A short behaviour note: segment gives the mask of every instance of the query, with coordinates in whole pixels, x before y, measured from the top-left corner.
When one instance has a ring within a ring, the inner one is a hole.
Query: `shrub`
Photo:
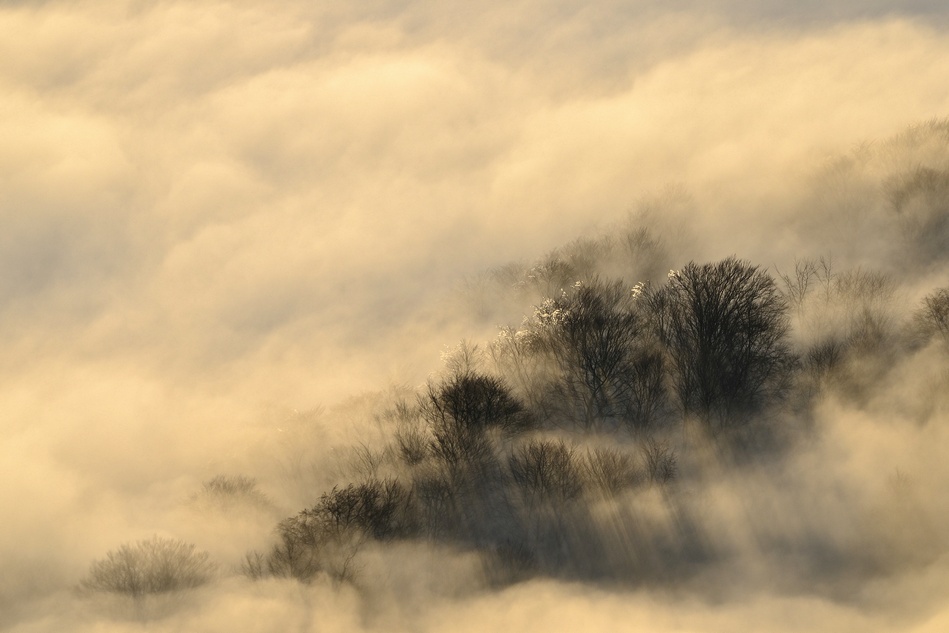
[[[467,371],[455,374],[437,386],[429,385],[428,396],[421,401],[422,416],[434,426],[439,426],[448,423],[462,427],[473,432],[480,432],[492,427],[497,427],[507,431],[517,431],[524,427],[525,421],[523,405],[515,398],[501,379],[474,372]]]
[[[647,477],[652,483],[665,484],[675,479],[678,473],[677,458],[674,451],[662,442],[649,437],[640,447],[644,469]]]
[[[509,470],[514,481],[527,495],[529,500],[535,498],[554,501],[567,501],[579,495],[582,490],[582,478],[574,458],[574,451],[566,446],[563,441],[534,440],[516,448],[509,459]]]
[[[481,468],[494,459],[494,449],[488,432],[494,429],[509,434],[522,430],[527,425],[527,418],[523,406],[500,379],[473,372],[453,375],[438,385],[430,384],[426,395],[420,398],[419,406],[422,418],[428,425],[431,433],[430,448],[431,453],[450,468],[459,471]]]
[[[94,561],[86,578],[81,581],[81,587],[88,591],[118,593],[138,598],[146,595],[179,591],[195,588],[206,583],[212,578],[215,568],[208,553],[196,550],[195,545],[172,539],[155,536],[151,539],[139,541],[134,544],[123,544],[116,550],[108,552],[105,559]]]
[[[598,448],[587,453],[583,465],[583,469],[586,480],[594,488],[606,494],[614,494],[642,480],[642,473],[630,455],[611,448]]]
[[[201,491],[193,497],[192,501],[200,506],[217,508],[226,510],[236,507],[246,507],[269,508],[271,504],[267,496],[258,489],[256,480],[240,475],[218,475],[204,482]]]
[[[353,579],[354,560],[363,544],[369,539],[384,540],[407,536],[416,532],[416,520],[410,492],[394,479],[384,479],[349,485],[323,494],[318,504],[280,522],[277,528],[278,541],[267,555],[251,551],[244,559],[243,570],[251,579],[269,575],[293,578],[305,582],[322,572],[338,582]]]

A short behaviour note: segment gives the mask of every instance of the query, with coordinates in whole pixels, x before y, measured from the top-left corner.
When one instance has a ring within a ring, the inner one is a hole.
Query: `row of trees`
[[[503,376],[507,376],[534,414],[584,428],[623,425],[635,430],[648,429],[667,413],[671,404],[686,416],[699,419],[715,431],[739,421],[784,394],[796,361],[788,342],[788,301],[765,270],[733,258],[712,264],[691,264],[670,273],[664,285],[639,284],[630,291],[620,282],[580,282],[541,303],[519,329],[504,328],[492,347],[492,355]]]
[[[604,535],[589,527],[581,543],[569,525],[586,516],[593,501],[642,486],[668,483],[676,476],[676,453],[646,434],[676,403],[681,412],[721,426],[732,415],[762,404],[778,389],[792,364],[784,339],[787,328],[784,302],[770,278],[754,266],[732,259],[713,265],[688,265],[657,289],[642,284],[631,291],[620,281],[577,283],[540,303],[519,329],[507,328],[490,348],[498,374],[482,369],[477,347],[466,346],[450,361],[447,376],[431,383],[415,402],[396,406],[399,422],[393,452],[399,464],[389,476],[377,476],[376,469],[387,460],[369,454],[373,468],[365,480],[335,487],[312,506],[278,524],[276,542],[269,551],[248,553],[242,567],[250,577],[279,576],[307,581],[322,573],[340,582],[353,578],[357,553],[366,543],[413,538],[428,538],[492,552],[507,551],[524,567],[554,572],[572,565],[570,550],[584,549]],[[156,539],[122,547],[94,564],[84,585],[87,589],[140,595],[181,590],[207,582],[212,570],[206,555],[179,541]],[[581,430],[630,429],[640,436],[638,450],[595,446],[584,451],[539,433],[566,426]],[[238,498],[261,502],[253,480],[217,477],[206,483],[201,498],[216,506]]]
[[[333,488],[313,506],[279,524],[277,542],[269,552],[253,552],[245,562],[245,571],[252,577],[275,575],[307,580],[322,573],[343,582],[352,576],[357,552],[368,542],[425,538],[488,552],[511,551],[520,566],[548,573],[581,573],[609,562],[590,562],[591,551],[608,551],[604,544],[615,526],[601,526],[591,519],[590,508],[600,500],[643,487],[667,484],[677,476],[677,455],[654,432],[675,410],[701,420],[716,433],[780,397],[795,363],[787,342],[787,304],[771,278],[758,268],[733,258],[713,265],[687,265],[657,289],[643,284],[631,290],[619,282],[592,281],[577,283],[539,304],[519,329],[507,328],[489,350],[498,372],[489,372],[477,346],[464,345],[447,359],[448,372],[410,402],[400,402],[391,413],[398,426],[387,456],[360,461],[373,464],[363,481]],[[591,445],[582,450],[557,437],[566,427],[581,432],[623,431],[627,439],[613,446]],[[645,553],[634,547],[608,555],[616,559],[642,560]]]

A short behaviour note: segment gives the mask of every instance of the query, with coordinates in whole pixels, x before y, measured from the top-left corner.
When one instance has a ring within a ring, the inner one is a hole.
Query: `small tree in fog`
[[[918,166],[913,169],[890,178],[885,187],[890,202],[897,217],[902,236],[907,243],[906,253],[907,259],[913,259],[920,263],[927,263],[945,258],[947,240],[949,240],[949,170]]]
[[[582,476],[575,459],[575,453],[561,441],[536,440],[517,447],[509,458],[509,469],[513,480],[527,495],[529,499],[540,499],[554,501],[564,501],[572,499],[579,495],[582,490]]]
[[[86,578],[81,581],[81,587],[86,591],[117,593],[139,598],[146,595],[180,591],[198,587],[206,583],[212,578],[215,568],[208,553],[196,550],[195,545],[176,540],[156,536],[151,539],[139,541],[134,544],[123,544],[118,549],[108,552],[105,558],[93,562]]]
[[[526,422],[523,406],[513,395],[501,379],[483,374],[472,372],[464,372],[453,375],[438,385],[430,385],[427,396],[422,401],[422,414],[425,419],[437,425],[447,421],[474,431],[483,431],[493,426],[509,432],[515,432],[523,428]]]
[[[269,575],[292,578],[306,582],[322,572],[337,582],[350,581],[354,574],[354,561],[361,547],[369,540],[385,541],[412,535],[416,532],[415,510],[410,491],[394,479],[372,480],[358,484],[350,484],[344,488],[334,487],[332,491],[323,494],[316,505],[282,521],[277,528],[278,541],[266,555],[254,551],[245,556],[243,572],[254,579]]]
[[[458,530],[459,509],[460,501],[465,495],[466,490],[458,485],[457,478],[452,477],[452,473],[441,464],[432,464],[415,470],[413,474],[412,494],[417,503],[419,517],[418,521],[420,532],[431,538],[448,538]]]
[[[717,263],[700,265],[691,262],[679,271],[671,271],[666,285],[646,296],[658,333],[668,354],[676,393],[684,414],[695,414],[709,425],[724,426],[734,414],[751,409],[782,393],[786,386],[793,360],[787,341],[789,326],[786,301],[769,275],[757,267],[732,257]]]
[[[830,386],[849,397],[861,398],[888,372],[901,349],[903,340],[897,327],[897,285],[889,276],[878,271],[860,268],[836,270],[830,257],[822,257],[817,260],[798,260],[793,274],[779,274],[784,283],[786,298],[795,308],[801,344],[800,355],[802,373],[797,374],[797,387],[806,400]],[[925,322],[918,313],[912,333],[919,340],[930,338],[920,326]]]
[[[939,289],[925,297],[921,306],[914,315],[913,322],[914,335],[922,341],[928,341],[935,337],[949,344],[949,289]]]
[[[640,447],[643,465],[647,477],[652,483],[664,484],[674,480],[678,474],[677,458],[675,452],[662,442],[653,438],[648,438]]]
[[[495,377],[469,371],[450,376],[439,384],[429,384],[427,395],[420,397],[419,406],[421,416],[428,424],[431,434],[430,446],[432,454],[452,468],[461,468],[481,463],[493,456],[493,448],[487,432],[491,429],[497,429],[509,434],[523,429],[527,423],[527,417],[522,404],[511,393],[503,381]]]
[[[414,530],[410,492],[397,481],[392,478],[382,480],[371,480],[357,485],[351,484],[343,488],[336,487],[330,492],[323,495],[314,512],[322,515],[328,530],[335,535],[355,532],[377,540],[386,540],[411,534]]]
[[[323,520],[305,511],[278,523],[277,529],[278,541],[265,556],[255,551],[247,554],[243,567],[243,572],[255,580],[266,576],[292,578],[306,583],[329,566],[329,562],[326,554],[327,544],[322,535]],[[355,551],[342,556],[343,564],[336,567],[336,577],[343,579],[348,578],[351,562],[355,555]]]
[[[637,310],[633,294],[619,282],[603,283],[595,280],[587,284],[577,283],[570,289],[536,307],[533,316],[524,323],[534,348],[549,357],[558,369],[559,380],[556,386],[574,418],[588,429],[604,418],[619,418],[638,428],[647,426],[663,403],[662,358],[649,339],[645,322]]]
[[[192,501],[197,507],[227,510],[243,508],[269,509],[273,506],[267,496],[258,489],[256,480],[240,475],[218,475],[204,482],[200,492],[192,497]]]
[[[636,464],[632,456],[613,448],[597,448],[587,453],[582,465],[585,478],[591,487],[608,495],[612,495],[639,482],[643,479],[643,474]]]
[[[500,372],[515,388],[532,414],[545,418],[549,416],[548,387],[552,380],[549,369],[546,364],[536,338],[533,333],[526,329],[519,329],[507,326],[500,329],[497,338],[490,344],[489,351],[495,365]]]

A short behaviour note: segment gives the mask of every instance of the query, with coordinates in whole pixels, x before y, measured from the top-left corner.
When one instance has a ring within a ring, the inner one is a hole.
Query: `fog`
[[[946,476],[946,350],[935,343],[852,361],[843,379],[819,382],[820,397],[774,415],[791,449],[735,469],[719,454],[680,454],[680,490],[672,507],[653,489],[590,510],[600,521],[619,525],[605,543],[627,543],[622,513],[635,506],[638,535],[676,528],[689,516],[708,562],[646,560],[634,581],[543,574],[509,585],[488,583],[477,552],[421,540],[368,546],[359,556],[359,583],[246,578],[238,571],[245,551],[270,547],[278,521],[314,504],[322,493],[359,475],[352,447],[386,445],[393,429],[379,422],[400,397],[411,403],[443,369],[442,354],[463,339],[487,345],[504,325],[517,327],[543,297],[514,293],[499,270],[525,270],[559,248],[643,227],[659,244],[637,270],[599,263],[597,273],[661,282],[668,270],[736,255],[778,276],[803,258],[832,260],[835,271],[877,271],[889,279],[887,292],[828,295],[791,311],[793,341],[802,349],[846,329],[855,310],[868,306],[889,326],[896,350],[924,296],[949,284],[945,185],[913,185],[916,169],[945,175],[948,164],[949,11],[938,1],[754,2],[748,0],[430,3],[382,0],[364,3],[22,0],[0,2],[0,342],[0,511],[0,628],[16,631],[170,630],[353,630],[942,631],[949,627]],[[214,583],[132,607],[120,596],[88,596],[76,590],[92,563],[116,548],[157,535],[192,542],[218,565]],[[202,497],[202,484],[219,475],[253,477],[261,496],[233,505]]]

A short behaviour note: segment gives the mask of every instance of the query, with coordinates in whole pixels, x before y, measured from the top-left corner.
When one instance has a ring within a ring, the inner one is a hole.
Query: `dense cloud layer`
[[[882,212],[881,180],[919,165],[946,167],[946,143],[895,136],[910,124],[949,114],[947,12],[938,2],[626,2],[367,3],[253,2],[5,2],[0,5],[0,268],[0,384],[2,444],[0,614],[0,626],[20,622],[25,630],[62,630],[70,608],[55,606],[96,556],[119,543],[165,532],[191,538],[225,561],[266,539],[274,519],[304,503],[300,470],[322,485],[333,444],[361,439],[362,420],[307,413],[364,391],[424,382],[446,344],[490,336],[495,326],[457,311],[455,290],[465,278],[512,260],[530,260],[582,234],[602,233],[653,199],[654,215],[677,229],[669,241],[674,263],[738,255],[761,264],[787,267],[795,256],[834,253],[844,265],[875,265],[908,282],[906,305],[949,278],[925,253],[940,247],[917,242],[910,258]],[[475,620],[470,613],[545,614],[551,623],[582,622],[595,631],[633,611],[655,628],[674,630],[764,630],[889,630],[911,605],[883,615],[804,597],[729,597],[729,606],[687,605],[668,597],[629,596],[541,583],[471,600],[444,595],[419,626],[433,631]],[[333,609],[339,630],[384,628],[358,619],[355,598],[313,590],[301,604],[301,589],[275,584],[256,589],[231,584],[179,617],[206,627],[268,608],[274,618],[259,630],[317,626],[306,609]],[[911,379],[858,421],[850,411],[824,412],[826,420],[878,429],[846,459],[839,481],[852,482],[874,471],[874,457],[895,445],[885,472],[911,468],[928,495],[939,495],[934,476],[922,474],[939,456],[921,454],[942,435],[891,439],[882,420],[917,387]],[[195,522],[182,506],[204,480],[223,471],[257,475],[280,509],[264,509],[238,527]],[[894,591],[931,595],[946,579],[938,566]],[[920,632],[941,630],[944,614],[913,621]],[[95,628],[96,613],[77,628]],[[785,615],[807,612],[799,625]]]

